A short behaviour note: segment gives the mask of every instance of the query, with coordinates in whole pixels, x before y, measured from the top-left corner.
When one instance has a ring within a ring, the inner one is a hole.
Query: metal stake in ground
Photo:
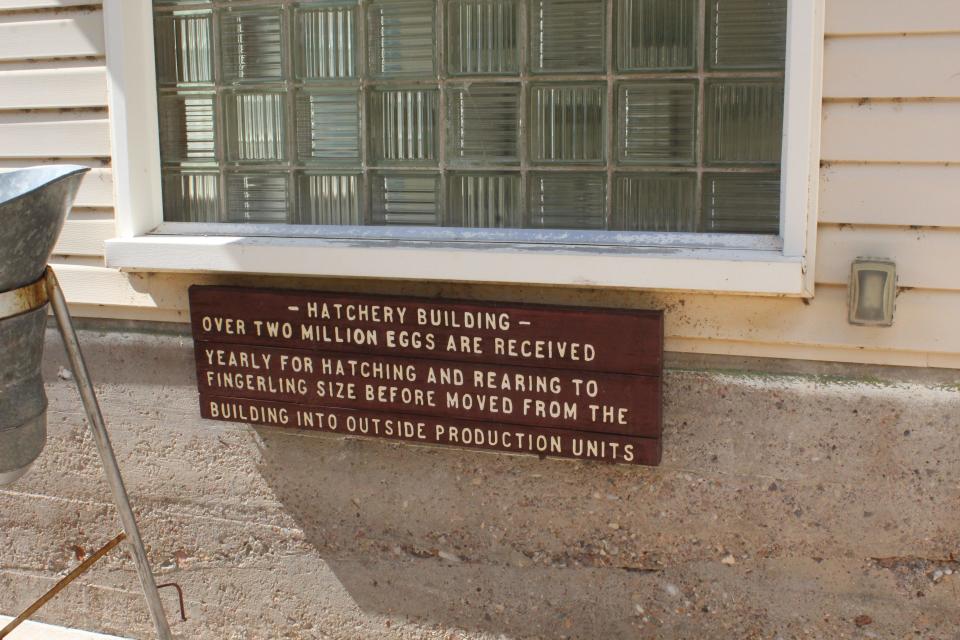
[[[7,637],[10,633],[28,619],[78,577],[87,571],[99,560],[112,550],[125,538],[126,534],[121,532],[103,547],[95,552],[56,584],[51,589],[38,599],[0,631],[0,640]]]
[[[81,350],[65,298],[52,269],[47,267],[45,278],[48,295],[69,359],[94,438],[124,531],[129,542],[129,547],[159,640],[172,640],[172,636],[136,521],[110,441],[99,405]]]

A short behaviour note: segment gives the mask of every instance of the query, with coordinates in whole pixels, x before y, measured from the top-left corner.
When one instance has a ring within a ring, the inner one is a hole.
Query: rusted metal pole
[[[172,640],[172,636],[136,521],[112,447],[99,404],[83,357],[78,338],[74,329],[65,298],[52,268],[46,267],[46,284],[51,306],[59,328],[95,441],[123,528],[127,536],[131,553],[159,640]]]
[[[177,591],[181,622],[182,621],[187,621],[183,588],[178,583],[165,583],[157,586],[158,589],[169,588],[173,588]]]
[[[122,532],[85,560],[44,594],[13,620],[0,630],[0,640],[7,637],[10,633],[28,619],[78,577],[87,571],[98,561],[113,549],[127,536]]]

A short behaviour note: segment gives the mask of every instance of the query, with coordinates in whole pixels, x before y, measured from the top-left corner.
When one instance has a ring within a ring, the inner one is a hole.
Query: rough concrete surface
[[[664,464],[653,469],[459,451],[203,421],[198,416],[190,340],[183,336],[81,332],[119,460],[160,582],[177,581],[186,592],[188,622],[177,621],[174,592],[164,591],[165,603],[178,636],[191,639],[322,638],[374,640],[489,640],[529,638],[823,638],[960,639],[960,387],[674,370],[666,374]],[[114,536],[119,526],[58,340],[49,334],[45,370],[50,404],[48,445],[29,475],[0,494],[0,613],[15,614],[82,558]],[[39,621],[141,638],[152,634],[131,561],[115,552],[38,614]]]

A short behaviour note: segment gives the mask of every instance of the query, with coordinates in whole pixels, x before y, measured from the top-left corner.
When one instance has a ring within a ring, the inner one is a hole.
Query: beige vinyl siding
[[[917,289],[940,289],[956,291],[960,289],[960,230],[939,228],[907,228],[896,226],[885,227],[870,225],[840,225],[820,224],[818,241],[817,282],[823,284],[846,285],[849,273],[851,256],[877,256],[894,258],[898,263],[899,286]]]
[[[825,48],[820,222],[818,231],[817,296],[810,310],[829,300],[836,305],[835,315],[822,329],[799,318],[790,321],[789,345],[769,346],[789,358],[796,347],[816,342],[827,360],[831,349],[848,349],[831,357],[843,360],[960,368],[960,336],[955,328],[960,317],[960,56],[960,4],[955,0],[827,0],[827,33]],[[858,256],[883,256],[897,261],[900,287],[895,324],[891,329],[856,328],[841,322],[846,315],[846,284],[850,261]]]
[[[829,101],[824,103],[822,157],[823,162],[918,163],[955,163],[960,161],[960,111],[957,100],[903,100],[894,101],[841,102]]]
[[[86,174],[76,198],[74,214],[87,209],[109,210],[111,217],[114,204],[113,195],[113,183],[112,172],[110,168],[101,166],[104,160],[98,159],[77,159],[73,158],[68,162],[91,167],[90,171]],[[56,159],[44,158],[15,158],[11,159],[0,159],[0,172],[8,171],[32,165],[56,163]]]
[[[0,0],[0,11],[26,11],[40,9],[51,9],[73,7],[79,7],[98,6],[102,4],[101,0]]]
[[[825,51],[824,93],[834,99],[891,98],[952,98],[960,95],[960,74],[957,64],[960,47],[960,33],[930,35],[919,37],[915,35],[901,35],[858,37],[831,37],[826,40]],[[955,5],[955,11],[960,14],[960,5]]]
[[[914,35],[936,33],[960,33],[960,10],[956,0],[826,0],[826,29],[828,36],[846,36],[892,34]]]
[[[893,226],[907,224],[917,226],[948,227],[960,227],[960,165],[849,163],[830,164],[821,171],[820,223]]]
[[[91,107],[100,109],[106,102],[106,71],[102,62],[82,61],[31,62],[18,64],[6,63],[0,73],[0,109],[42,109]],[[50,87],[57,87],[56,91],[51,91]]]
[[[63,278],[69,279],[71,270],[79,266],[111,274],[115,273],[103,267],[104,241],[115,234],[106,75],[103,24],[100,2],[85,0],[0,0],[0,172],[38,164],[73,163],[91,167],[79,191],[76,202],[55,250],[54,259]]]
[[[79,9],[74,12],[51,10],[28,13],[15,12],[7,16],[0,15],[0,61],[11,61],[37,59],[93,57],[102,57],[104,53],[103,24],[101,12]]]
[[[193,283],[229,283],[568,304],[665,308],[668,351],[829,360],[915,366],[960,367],[960,169],[960,2],[956,0],[828,0],[824,71],[823,140],[815,299],[800,299],[458,284],[213,276],[184,274],[125,274],[98,266],[102,240],[109,232],[111,171],[105,165],[87,180],[80,200],[87,213],[74,216],[60,245],[71,257],[57,257],[59,275],[77,314],[98,317],[182,322],[187,320],[186,288]],[[25,77],[2,72],[30,73],[39,78],[61,76],[62,96],[31,88],[20,97],[6,97],[0,119],[7,132],[17,129],[20,149],[42,156],[51,151],[92,154],[83,161],[95,164],[106,146],[103,110],[87,103],[98,101],[102,43],[95,43],[96,59],[59,67],[49,62],[16,62],[0,63],[0,88],[26,82]],[[847,278],[850,262],[860,255],[892,258],[898,262],[901,286],[893,328],[860,328],[847,324]],[[31,27],[33,34],[68,33],[63,42],[30,42],[30,51],[53,51],[69,40],[78,57],[90,45],[94,12],[60,11],[50,15],[33,9],[5,15],[4,10],[68,5],[50,0],[0,0],[0,31],[15,21],[77,20],[73,25],[38,24]],[[57,121],[52,110],[13,117],[28,102],[57,109],[60,99],[83,109]],[[42,128],[58,131],[52,140],[30,142]],[[83,133],[70,128],[83,118],[92,129]],[[0,34],[0,59],[12,55]],[[81,71],[93,78],[91,87],[75,78]],[[21,160],[0,157],[0,169]]]
[[[109,137],[109,124],[106,113],[94,111],[75,111],[65,112],[60,110],[39,112],[32,110],[26,114],[8,113],[0,116],[0,139],[4,140],[0,152],[0,158],[60,158],[65,159],[108,158],[110,154]]]

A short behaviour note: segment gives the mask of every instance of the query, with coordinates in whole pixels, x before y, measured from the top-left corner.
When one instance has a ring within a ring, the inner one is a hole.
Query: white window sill
[[[428,241],[401,231],[339,230],[340,237],[318,237],[331,229],[318,228],[299,237],[289,237],[289,227],[284,228],[285,237],[269,234],[270,227],[260,227],[259,235],[219,235],[225,233],[252,232],[248,224],[234,229],[220,227],[215,235],[161,235],[181,230],[182,225],[164,225],[158,234],[108,240],[106,255],[108,266],[131,271],[229,273],[339,277],[352,277],[552,285],[594,286],[652,290],[697,291],[732,294],[806,296],[803,258],[784,256],[777,237],[722,238],[726,246],[707,246],[719,237],[672,234],[670,246],[610,245],[576,235],[556,236],[549,243],[529,232],[530,240],[520,242],[513,231],[513,242],[497,241],[497,233],[457,234],[445,239],[442,230]]]

